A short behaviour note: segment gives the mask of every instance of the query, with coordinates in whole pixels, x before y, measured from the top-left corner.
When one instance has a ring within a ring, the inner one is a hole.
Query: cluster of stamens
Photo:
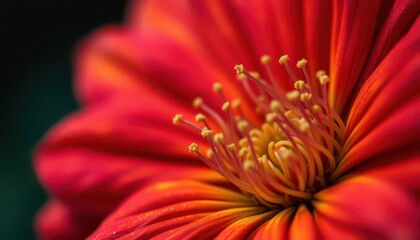
[[[267,54],[260,58],[269,80],[264,80],[258,72],[247,71],[243,65],[236,65],[234,69],[247,94],[256,106],[256,113],[266,117],[259,124],[254,124],[244,114],[239,100],[227,101],[221,83],[214,83],[213,90],[221,97],[223,115],[205,104],[202,98],[196,98],[193,102],[194,107],[204,112],[196,115],[196,123],[183,119],[181,114],[177,114],[172,120],[175,125],[182,123],[194,129],[208,140],[209,146],[206,154],[201,153],[197,144],[193,142],[189,147],[189,151],[198,155],[200,159],[213,169],[222,175],[244,192],[254,197],[260,203],[272,208],[285,207],[311,199],[314,192],[326,187],[328,178],[334,171],[339,161],[336,157],[341,150],[342,141],[345,127],[340,117],[330,106],[328,102],[328,86],[329,78],[324,71],[320,70],[316,75],[318,82],[313,82],[306,68],[307,60],[303,59],[297,62],[297,68],[303,70],[304,80],[299,80],[288,64],[289,57],[285,55],[279,58],[279,63],[284,66],[287,72],[294,83],[294,90],[286,92],[280,88],[270,66],[271,59]]]

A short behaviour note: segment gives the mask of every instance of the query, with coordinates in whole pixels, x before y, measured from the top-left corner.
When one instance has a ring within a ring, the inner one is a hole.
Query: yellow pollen
[[[300,97],[300,98],[302,102],[309,101],[312,99],[312,94],[305,92],[301,94]]]
[[[232,107],[236,109],[237,108],[239,107],[241,103],[240,100],[236,99],[232,101]]]
[[[197,152],[199,149],[198,145],[195,143],[191,143],[193,144],[189,145],[189,152],[192,153]]]
[[[316,104],[312,106],[312,110],[315,112],[321,112],[321,107],[317,104]]]
[[[303,132],[307,132],[309,130],[309,126],[310,127],[308,122],[303,118],[301,120],[300,118],[299,125],[299,129]]]
[[[214,141],[218,143],[223,144],[224,142],[224,137],[223,133],[218,133],[214,135]]]
[[[321,76],[326,74],[327,73],[323,70],[318,70],[316,73],[316,77],[319,79]]]
[[[289,56],[288,55],[284,55],[280,57],[278,61],[281,65],[282,65],[288,61],[289,60]]]
[[[247,121],[245,120],[240,120],[237,124],[237,126],[239,130],[239,131],[243,132],[249,125]]]
[[[213,157],[213,153],[211,149],[208,149],[206,152],[207,159],[208,158],[212,158]]]
[[[238,155],[239,157],[243,157],[249,152],[247,148],[246,147],[242,147],[239,151]]]
[[[222,110],[225,111],[227,111],[229,109],[230,103],[229,102],[225,102],[222,106]]]
[[[319,80],[320,84],[324,85],[325,84],[329,82],[329,77],[325,74],[321,76],[320,75]]]
[[[281,106],[279,102],[276,100],[272,100],[270,103],[270,109],[273,111],[277,111],[279,110]]]
[[[280,155],[281,159],[286,160],[290,159],[294,154],[293,151],[285,147],[280,147]]]
[[[178,125],[181,121],[182,119],[182,114],[176,114],[173,118],[173,123],[174,125]]]
[[[276,113],[269,113],[267,114],[266,115],[266,122],[271,123],[275,121],[273,120],[275,120],[277,116]]]
[[[208,129],[205,127],[204,127],[201,132],[202,137],[208,137],[212,135],[213,135],[214,132],[213,131]]]
[[[245,70],[244,65],[242,64],[237,64],[239,65],[235,65],[234,70],[235,68],[236,72],[238,75],[243,73]]]
[[[305,84],[306,83],[302,80],[299,80],[295,82],[294,85],[295,89],[300,90],[304,88]]]
[[[245,171],[247,171],[251,168],[254,168],[256,165],[254,161],[249,159],[248,159],[243,162],[243,166],[242,166]]]
[[[288,99],[290,101],[292,101],[298,99],[300,95],[299,91],[295,90],[293,90],[286,93],[287,100]]]
[[[206,118],[206,116],[201,113],[197,113],[199,114],[196,114],[195,119],[196,122],[200,122],[205,120]]]
[[[227,149],[232,152],[235,150],[235,144],[233,143],[226,145]]]
[[[237,75],[237,79],[241,81],[248,79],[247,78],[247,76],[243,73],[241,73]]]
[[[213,90],[214,92],[218,92],[222,91],[223,88],[221,83],[217,82],[213,84]]]
[[[198,97],[193,100],[193,104],[192,104],[194,108],[198,109],[199,108],[200,108],[203,103],[203,99],[200,97]]]
[[[305,65],[306,67],[306,65],[308,61],[305,59],[303,58],[297,62],[296,66],[299,68],[303,68]]]
[[[271,61],[271,57],[268,55],[264,55],[260,58],[260,62],[263,64],[267,64]]]
[[[297,116],[296,113],[291,110],[289,110],[285,112],[285,116],[289,119],[298,117]]]
[[[252,71],[248,73],[252,75],[250,76],[252,76],[256,79],[260,80],[261,78],[260,74],[259,73],[255,71]]]

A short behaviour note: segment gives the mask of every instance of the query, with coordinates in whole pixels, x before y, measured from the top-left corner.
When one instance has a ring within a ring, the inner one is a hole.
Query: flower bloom
[[[76,90],[83,108],[54,128],[40,145],[36,154],[36,171],[52,198],[39,215],[36,223],[39,236],[45,239],[151,239],[319,239],[416,239],[420,234],[420,213],[418,209],[420,197],[420,101],[419,97],[420,41],[419,1],[226,1],[218,0],[188,1],[151,0],[134,2],[130,9],[127,26],[108,26],[95,33],[79,47],[76,64]]]

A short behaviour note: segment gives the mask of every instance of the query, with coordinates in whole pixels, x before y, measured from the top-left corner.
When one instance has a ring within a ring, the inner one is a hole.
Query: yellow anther
[[[194,108],[198,109],[199,108],[200,108],[203,103],[203,99],[200,97],[198,97],[194,99],[192,104]]]
[[[316,72],[316,76],[318,79],[322,76],[326,74],[327,73],[323,70],[319,70]]]
[[[276,111],[280,110],[281,106],[281,104],[276,100],[272,100],[270,103],[270,108],[272,111]]]
[[[215,134],[213,138],[216,143],[218,143],[223,144],[224,142],[224,137],[223,133],[218,133],[216,134]]]
[[[285,63],[289,60],[289,56],[288,55],[284,55],[280,57],[278,61],[279,63],[283,65]]]
[[[321,112],[321,107],[317,104],[316,104],[311,107],[314,112]]]
[[[299,128],[301,131],[302,132],[307,132],[309,129],[309,124],[303,117],[299,122]]]
[[[208,149],[206,152],[207,159],[208,158],[212,158],[213,157],[213,153],[211,149]]]
[[[238,108],[239,107],[241,103],[240,100],[236,99],[232,101],[232,107],[234,108]]]
[[[249,125],[247,121],[245,120],[240,120],[237,124],[237,129],[238,127],[239,131],[244,132],[242,131],[246,130],[246,127],[247,129]]]
[[[238,155],[239,157],[243,157],[249,152],[248,148],[244,147],[243,147],[239,150]]]
[[[306,101],[310,101],[312,98],[312,94],[305,92],[301,94],[300,93],[300,97],[301,101],[305,102]]]
[[[208,129],[205,127],[204,127],[201,132],[202,137],[207,137],[212,136],[214,132],[213,131]]]
[[[235,65],[234,70],[235,68],[236,72],[238,75],[243,73],[245,70],[244,65],[242,64],[237,64],[239,65]]]
[[[294,84],[295,89],[300,90],[304,88],[305,86],[305,82],[302,80],[297,80]]]
[[[218,92],[222,91],[223,88],[221,83],[217,82],[213,84],[213,90],[214,92]]]
[[[261,79],[261,77],[259,73],[255,71],[252,71],[248,73],[256,79],[259,80]]]
[[[182,116],[183,118],[182,114],[176,114],[173,118],[173,123],[174,125],[178,125],[182,120]]]
[[[319,80],[320,84],[323,85],[329,82],[329,77],[325,74],[321,76],[320,75]]]
[[[256,165],[254,161],[249,159],[244,161],[242,166],[245,171],[249,171],[248,170],[255,167]]]
[[[305,67],[308,61],[306,59],[302,58],[302,59],[298,61],[296,65],[298,68],[302,68]]]
[[[238,80],[242,81],[247,79],[247,76],[243,73],[239,74],[238,73],[237,78]]]
[[[267,64],[271,61],[271,57],[268,55],[263,55],[260,59],[261,63],[263,64]]]
[[[229,102],[225,102],[222,106],[222,110],[225,111],[227,111],[229,109],[230,103]]]
[[[192,153],[199,151],[199,148],[197,144],[195,143],[191,143],[193,144],[189,145],[189,152]]]
[[[205,120],[206,119],[205,115],[201,114],[203,113],[198,113],[197,115],[196,113],[195,120],[196,122],[200,122]]]
[[[227,149],[232,152],[235,151],[235,144],[233,143],[226,145]]]
[[[287,100],[288,99],[290,101],[292,101],[298,99],[300,95],[299,91],[295,90],[293,90],[286,93]]]
[[[285,112],[285,116],[289,119],[296,118],[297,116],[297,115],[294,111],[290,110],[289,110]]]
[[[277,116],[276,113],[269,113],[267,114],[266,115],[266,122],[271,123],[275,121],[273,120],[275,120]]]

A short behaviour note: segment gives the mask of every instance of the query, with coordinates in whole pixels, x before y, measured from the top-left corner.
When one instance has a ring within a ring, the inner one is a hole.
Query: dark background
[[[63,0],[56,1],[52,0],[19,1],[1,1],[0,6],[0,103],[0,233],[0,239],[35,239],[32,224],[34,215],[46,200],[47,196],[37,181],[32,168],[31,153],[35,144],[50,127],[64,116],[77,109],[77,104],[73,96],[72,83],[72,54],[75,44],[88,34],[106,23],[122,23],[126,1],[120,0],[75,0],[71,1]]]

